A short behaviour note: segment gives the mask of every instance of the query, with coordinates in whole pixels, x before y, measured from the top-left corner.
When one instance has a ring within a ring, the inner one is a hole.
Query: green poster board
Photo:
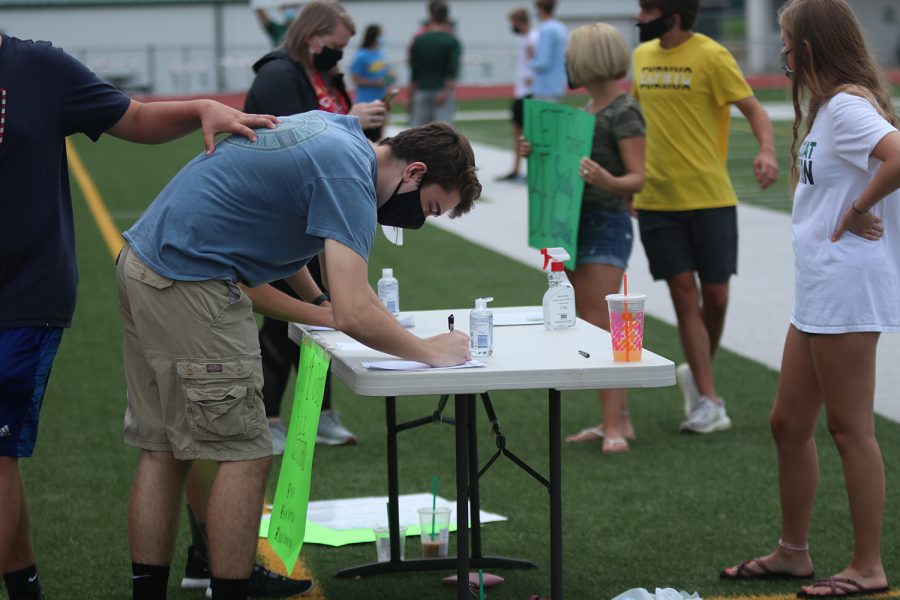
[[[292,571],[300,552],[304,539],[314,450],[326,376],[330,360],[328,353],[308,337],[303,336],[293,404],[281,469],[278,480],[268,533],[268,539],[274,551],[284,563],[288,573]]]
[[[524,103],[524,136],[533,149],[528,159],[529,231],[529,246],[538,249],[549,247],[563,247],[571,257],[566,263],[567,268],[574,269],[577,249],[577,237],[584,183],[579,174],[581,157],[590,156],[595,124],[595,116],[587,112],[559,104],[526,99]]]

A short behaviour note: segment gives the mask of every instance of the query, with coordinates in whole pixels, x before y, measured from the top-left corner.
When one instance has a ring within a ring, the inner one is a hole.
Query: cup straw
[[[484,591],[483,574],[483,570],[479,568],[479,598],[480,600],[484,600]]]
[[[435,520],[436,504],[436,500],[438,485],[438,477],[433,475],[433,492],[432,515],[431,540],[434,541],[435,537]]]

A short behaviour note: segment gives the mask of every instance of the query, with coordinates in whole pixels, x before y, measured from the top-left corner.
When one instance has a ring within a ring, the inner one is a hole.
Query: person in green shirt
[[[410,49],[409,60],[411,71],[410,95],[411,99],[411,126],[423,125],[433,121],[444,121],[452,124],[455,111],[455,87],[458,76],[462,47],[457,37],[449,30],[449,10],[447,4],[441,0],[435,0],[429,4],[430,20],[424,32],[416,37]]]

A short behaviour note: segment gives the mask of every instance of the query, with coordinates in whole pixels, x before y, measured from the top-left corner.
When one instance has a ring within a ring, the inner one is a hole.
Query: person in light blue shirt
[[[387,92],[387,86],[394,80],[383,49],[382,32],[381,25],[371,24],[366,28],[360,48],[350,69],[351,76],[357,91],[356,102],[371,102],[383,99]]]
[[[553,16],[556,4],[555,0],[537,0],[535,6],[540,23],[538,27],[538,40],[534,58],[529,65],[534,74],[532,92],[535,99],[539,100],[556,102],[564,95],[567,81],[565,59],[565,52],[567,44],[568,33],[564,24]]]
[[[244,143],[235,135],[221,141],[213,154],[197,156],[178,173],[124,236],[127,242],[117,262],[119,306],[124,332],[123,353],[127,396],[125,442],[142,450],[128,510],[132,554],[167,574],[178,523],[177,507],[190,462],[198,458],[218,462],[206,515],[210,555],[211,589],[214,600],[247,599],[249,579],[222,578],[218,573],[233,571],[247,578],[253,569],[260,512],[272,449],[261,393],[263,375],[254,312],[288,321],[335,327],[370,347],[392,355],[437,366],[459,365],[469,359],[468,336],[458,331],[422,339],[405,330],[384,307],[368,283],[367,262],[377,224],[416,229],[429,217],[447,213],[453,218],[468,212],[481,192],[470,142],[447,124],[437,123],[407,130],[373,145],[365,138],[357,117],[314,111],[283,118],[277,128],[256,130],[256,143]],[[317,253],[331,297],[330,303],[309,275],[305,265]],[[267,283],[284,278],[302,299],[291,297]]]

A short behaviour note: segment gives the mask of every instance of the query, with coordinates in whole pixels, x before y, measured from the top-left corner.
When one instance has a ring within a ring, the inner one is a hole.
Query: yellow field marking
[[[82,192],[96,224],[113,258],[117,257],[124,243],[120,233],[109,213],[91,177],[70,140],[66,138],[66,145],[69,165],[78,185]]]
[[[101,233],[113,258],[117,257],[124,243],[120,233],[108,211],[91,177],[74,147],[67,138],[66,143],[69,165],[77,183],[83,194],[97,226]],[[283,564],[272,549],[267,540],[260,539],[258,545],[258,555],[263,566],[278,574],[287,575]],[[302,560],[299,559],[289,576],[298,579],[313,579],[312,575]],[[316,587],[307,595],[303,596],[304,600],[325,600],[325,596],[320,587]]]

